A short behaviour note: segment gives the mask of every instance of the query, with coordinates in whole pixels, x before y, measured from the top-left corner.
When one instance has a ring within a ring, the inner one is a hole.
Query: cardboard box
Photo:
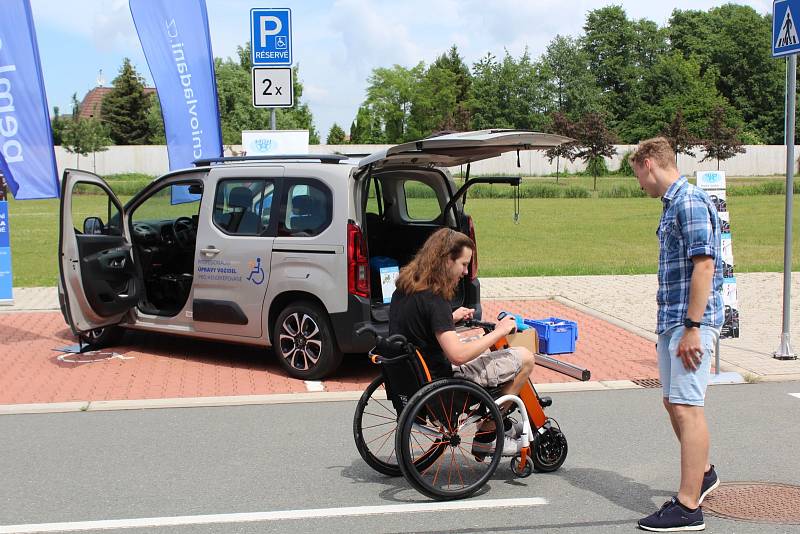
[[[521,332],[508,335],[506,338],[510,346],[520,346],[526,348],[535,354],[538,353],[539,344],[538,341],[538,335],[535,329],[530,328]]]

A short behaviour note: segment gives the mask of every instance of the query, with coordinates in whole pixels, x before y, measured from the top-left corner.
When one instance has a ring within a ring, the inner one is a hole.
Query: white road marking
[[[320,381],[312,381],[306,380],[308,381],[304,381],[306,385],[307,391],[312,392],[320,392],[325,391],[323,383]]]
[[[800,398],[800,393],[790,393],[788,394],[797,398]]]
[[[458,510],[475,510],[491,508],[502,508],[546,505],[547,501],[542,498],[513,498],[511,499],[499,499],[417,503],[393,505],[291,510],[262,512],[143,518],[112,520],[14,525],[0,526],[0,534],[22,534],[48,532],[71,532],[100,529],[146,528],[172,526],[290,520],[317,518],[344,517],[421,512],[436,512]]]

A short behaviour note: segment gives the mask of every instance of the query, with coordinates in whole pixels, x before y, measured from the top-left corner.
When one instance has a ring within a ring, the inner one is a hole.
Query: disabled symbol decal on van
[[[256,285],[260,285],[264,282],[265,278],[265,273],[261,265],[261,258],[257,257],[255,262],[251,261],[247,263],[251,271],[247,279],[247,280],[252,282]]]

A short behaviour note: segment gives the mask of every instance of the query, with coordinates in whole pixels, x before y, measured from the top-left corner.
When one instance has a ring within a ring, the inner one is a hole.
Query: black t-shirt
[[[428,290],[407,295],[403,294],[400,290],[395,290],[390,306],[389,321],[389,334],[402,334],[410,342],[417,346],[424,356],[430,372],[434,378],[449,377],[453,375],[451,363],[444,354],[434,334],[443,332],[455,330],[450,304],[443,298],[434,294]]]

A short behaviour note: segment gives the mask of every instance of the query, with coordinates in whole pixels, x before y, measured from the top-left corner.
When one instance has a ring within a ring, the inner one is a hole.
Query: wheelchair
[[[390,476],[402,476],[419,492],[435,500],[464,499],[480,489],[493,475],[501,461],[505,430],[515,422],[522,427],[522,450],[510,460],[511,473],[520,478],[531,476],[532,471],[551,472],[560,468],[567,456],[567,442],[557,422],[545,415],[544,408],[551,405],[550,397],[540,397],[529,380],[518,396],[501,394],[501,387],[486,389],[470,381],[459,378],[432,379],[425,358],[417,348],[399,334],[384,338],[368,325],[355,334],[371,333],[375,338],[375,346],[369,354],[371,362],[380,365],[380,375],[369,384],[358,402],[354,416],[353,431],[357,449],[366,463],[378,472]],[[491,322],[467,321],[464,326],[489,331],[495,327]],[[511,411],[504,417],[499,406],[504,403],[511,403]],[[507,347],[507,343],[492,350]]]

